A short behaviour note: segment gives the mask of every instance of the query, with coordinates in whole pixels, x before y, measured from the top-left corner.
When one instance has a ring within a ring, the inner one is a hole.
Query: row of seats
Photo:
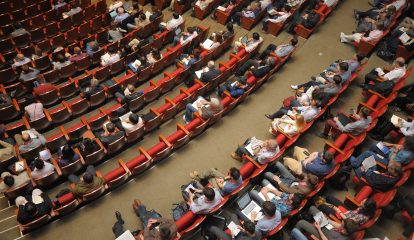
[[[37,4],[39,4],[44,1],[42,0],[31,0],[13,1],[5,0],[0,2],[0,14],[8,14],[10,10],[15,11],[27,8],[27,6],[31,6]],[[48,1],[49,3],[51,2],[49,1]]]

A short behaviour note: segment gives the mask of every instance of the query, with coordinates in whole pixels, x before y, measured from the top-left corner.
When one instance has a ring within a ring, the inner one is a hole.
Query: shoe
[[[231,153],[231,157],[236,160],[241,162],[242,161],[242,157],[239,157],[236,153],[232,152],[234,153]]]
[[[357,10],[355,8],[354,11],[354,17],[355,19],[359,19],[359,15]]]
[[[121,222],[123,225],[124,223],[124,219],[123,221],[122,216],[120,212],[119,211],[115,211],[115,215],[117,220]]]
[[[326,135],[323,133],[318,133],[317,136],[321,138],[326,139],[328,138],[328,135]]]
[[[186,120],[185,115],[184,114],[183,117],[183,119],[186,124],[190,123]]]
[[[196,171],[192,171],[194,172],[190,173],[190,178],[197,181],[198,179],[199,181],[199,173]]]
[[[292,89],[297,90],[298,88],[298,86],[296,85],[291,85],[291,87]]]
[[[271,120],[273,120],[273,119],[270,114],[265,114],[265,117]]]
[[[316,81],[316,77],[315,76],[311,76],[311,80],[314,81]]]
[[[138,236],[140,234],[141,230],[134,230],[136,231],[133,231],[130,233],[134,236]]]

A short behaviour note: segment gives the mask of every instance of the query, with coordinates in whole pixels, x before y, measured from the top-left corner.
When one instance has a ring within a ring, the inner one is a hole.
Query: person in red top
[[[53,90],[58,90],[58,88],[52,84],[44,82],[40,84],[33,89],[33,92],[36,97],[39,97],[39,95],[49,92]]]
[[[87,56],[88,56],[88,54],[84,52],[82,52],[82,51],[79,47],[75,47],[74,49],[74,53],[69,59],[69,61],[74,62],[75,62]]]

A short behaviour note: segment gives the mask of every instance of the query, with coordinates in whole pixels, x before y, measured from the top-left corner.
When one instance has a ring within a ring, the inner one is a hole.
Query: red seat
[[[52,90],[48,92],[43,93],[39,95],[38,96],[40,102],[45,106],[49,106],[53,105],[60,100],[59,94],[57,90],[55,89]]]

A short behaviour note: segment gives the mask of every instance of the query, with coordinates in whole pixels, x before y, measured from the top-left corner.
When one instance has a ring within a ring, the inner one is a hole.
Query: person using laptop
[[[189,198],[187,202],[188,205],[190,210],[195,214],[207,214],[219,204],[221,203],[222,199],[222,197],[219,191],[210,187],[205,187],[201,190],[199,189],[195,189],[194,192],[188,190]],[[202,195],[195,199],[195,195],[194,193],[201,193]]]
[[[316,221],[312,224],[311,222],[305,220],[301,220],[296,224],[291,233],[291,238],[295,240],[308,240],[308,237],[303,233],[305,232],[309,235],[314,235],[318,239],[329,240],[327,239],[345,240],[349,240],[353,239],[352,234],[361,226],[353,220],[349,219],[345,219],[341,224],[329,219],[327,219],[328,224],[322,226],[320,222]],[[310,206],[309,213],[315,218],[316,215],[320,214],[324,214],[314,206]],[[333,227],[332,228],[324,227],[329,224]],[[326,216],[323,217],[326,219]]]
[[[233,167],[229,170],[228,176],[226,176],[215,168],[212,168],[202,173],[198,173],[197,171],[190,172],[190,177],[195,180],[202,183],[208,182],[216,189],[218,189],[221,195],[225,196],[229,194],[239,187],[243,182],[242,175],[241,177],[240,172],[237,168]]]
[[[334,158],[334,154],[328,151],[320,152],[316,152],[310,153],[307,149],[295,146],[293,156],[293,158],[287,157],[283,158],[285,166],[297,175],[301,175],[305,173],[311,173],[319,177],[323,177],[327,175],[334,169],[335,165]]]
[[[250,52],[249,53],[255,50],[258,45],[263,42],[263,38],[256,32],[255,31],[252,35],[252,38],[248,38],[247,34],[240,38],[238,42],[237,40],[235,43],[235,46],[233,50],[233,52],[237,52],[238,51],[240,47],[244,47],[246,52]]]
[[[264,140],[260,140],[254,137],[253,137],[246,140],[243,145],[240,145],[231,155],[232,158],[238,161],[242,161],[243,155],[247,155],[254,158],[259,164],[264,164],[271,160],[279,151],[279,147],[278,142],[274,139]]]
[[[262,238],[262,234],[260,230],[256,230],[255,228],[255,224],[250,221],[244,222],[242,225],[236,214],[232,213],[231,215],[230,213],[230,218],[231,222],[235,224],[238,230],[232,229],[231,229],[229,225],[230,234],[224,231],[218,227],[216,226],[211,226],[208,230],[210,233],[218,239],[223,240],[230,240],[234,239],[239,240],[261,240]],[[239,230],[240,232],[237,231]]]
[[[319,135],[323,138],[327,138],[330,132],[333,137],[335,137],[340,133],[348,133],[352,135],[358,135],[364,132],[371,125],[372,119],[370,115],[371,111],[363,106],[358,114],[354,114],[350,115],[357,120],[352,121],[349,117],[342,113],[340,113],[335,117],[326,121],[323,133]]]
[[[277,210],[275,205],[270,201],[263,201],[260,206],[256,203],[256,207],[252,209],[247,209],[237,210],[237,214],[239,218],[240,218],[245,222],[250,222],[255,223],[255,227],[256,231],[260,231],[264,235],[271,231],[280,224],[281,220],[281,213]],[[251,200],[249,196],[249,200],[255,203],[255,202]],[[250,206],[246,205],[245,208]],[[256,208],[259,211],[255,211]],[[245,210],[251,210],[247,212]],[[245,195],[248,196],[248,194]],[[240,204],[239,207],[240,209]]]

